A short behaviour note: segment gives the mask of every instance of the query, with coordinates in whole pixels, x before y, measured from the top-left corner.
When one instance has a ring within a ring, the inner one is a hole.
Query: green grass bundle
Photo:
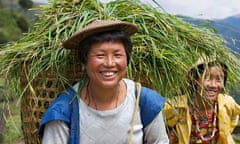
[[[236,55],[231,52],[229,48],[225,47],[223,39],[215,34],[208,30],[191,25],[182,21],[176,17],[153,8],[148,5],[142,3],[138,0],[119,0],[104,4],[96,0],[82,0],[78,1],[66,0],[43,6],[39,8],[42,12],[29,32],[21,39],[13,43],[8,44],[1,49],[0,54],[0,72],[6,79],[8,86],[18,87],[21,78],[20,73],[26,73],[29,83],[40,73],[47,70],[52,70],[59,76],[61,81],[66,81],[67,77],[62,76],[60,69],[64,69],[70,62],[72,64],[71,51],[63,49],[61,45],[62,41],[66,39],[77,30],[83,27],[96,19],[117,19],[131,22],[137,24],[139,28],[139,33],[133,36],[134,49],[131,64],[129,65],[127,77],[140,81],[157,90],[164,96],[172,96],[181,93],[180,88],[186,84],[184,78],[189,67],[193,65],[199,55],[205,54],[211,56],[215,56],[225,62],[229,67],[229,82],[232,86],[240,81],[239,71],[240,63]],[[24,89],[30,89],[31,85],[27,85]],[[22,89],[18,89],[22,93]]]

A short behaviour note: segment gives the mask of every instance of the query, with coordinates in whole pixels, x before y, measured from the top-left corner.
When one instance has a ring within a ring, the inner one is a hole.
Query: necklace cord
[[[94,98],[90,92],[89,87],[89,81],[87,82],[86,91],[86,95],[85,99],[89,100],[88,101],[87,104],[90,108],[90,105],[91,101],[92,101],[94,105],[96,110],[98,110],[98,107],[96,102]],[[115,108],[117,108],[118,104],[118,100],[120,96],[120,93],[121,85],[119,82],[119,88],[117,90],[117,94],[118,94],[115,101],[116,101],[115,104]]]

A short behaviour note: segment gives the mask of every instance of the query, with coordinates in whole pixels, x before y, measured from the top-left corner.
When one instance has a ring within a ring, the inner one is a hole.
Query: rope
[[[140,95],[141,91],[141,84],[140,83],[136,83],[137,85],[137,94],[134,110],[133,116],[130,132],[128,142],[128,144],[131,144],[132,140],[133,132],[136,119],[139,106]]]

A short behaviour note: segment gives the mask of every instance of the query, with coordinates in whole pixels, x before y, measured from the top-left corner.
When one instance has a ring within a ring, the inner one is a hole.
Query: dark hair
[[[194,68],[190,70],[188,74],[188,78],[190,86],[189,85],[190,89],[190,92],[192,93],[196,90],[198,83],[197,85],[196,80],[199,80],[204,71],[207,67],[217,66],[221,66],[223,70],[224,76],[224,86],[226,85],[228,72],[227,73],[228,69],[228,68],[224,63],[220,62],[212,61],[214,62],[210,62],[206,64],[201,64],[196,67],[198,68]]]
[[[108,32],[97,33],[99,34],[92,35],[86,38],[82,41],[80,42],[79,47],[78,54],[79,52],[79,57],[82,63],[85,64],[87,63],[87,57],[90,50],[93,44],[101,42],[112,42],[110,41],[117,42],[121,42],[124,46],[127,57],[127,63],[128,65],[131,57],[132,47],[132,43],[129,35],[122,31],[106,31]]]

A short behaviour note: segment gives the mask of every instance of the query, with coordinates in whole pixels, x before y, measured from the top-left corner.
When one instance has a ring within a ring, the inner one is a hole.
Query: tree
[[[34,3],[30,0],[19,0],[19,2],[18,2],[20,6],[24,9],[27,9],[32,8],[33,4]]]
[[[0,8],[4,7],[2,5],[2,0],[0,0]]]

